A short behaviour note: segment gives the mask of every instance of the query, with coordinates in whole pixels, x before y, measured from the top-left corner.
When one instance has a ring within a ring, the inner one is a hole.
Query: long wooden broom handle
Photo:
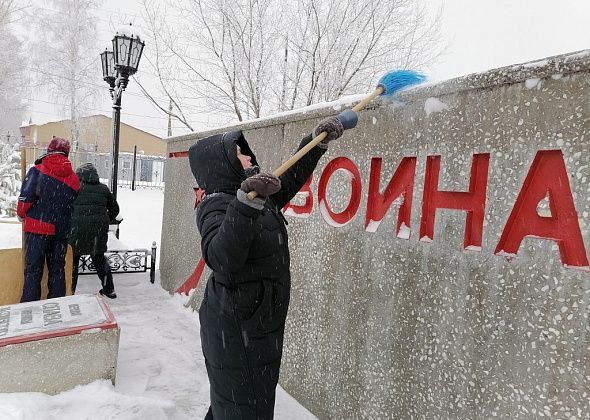
[[[353,111],[358,112],[364,109],[368,104],[370,102],[375,98],[380,95],[384,92],[384,88],[382,86],[378,86],[372,93],[362,100],[352,108]]]
[[[272,172],[273,176],[279,177],[313,148],[326,138],[327,134],[326,132],[321,132],[318,136],[314,138],[296,153]],[[352,111],[358,112],[365,108],[374,98],[382,94],[384,90],[383,87],[379,86],[372,93],[362,100],[352,108]],[[258,194],[254,191],[250,191],[247,196],[250,200],[254,199]]]

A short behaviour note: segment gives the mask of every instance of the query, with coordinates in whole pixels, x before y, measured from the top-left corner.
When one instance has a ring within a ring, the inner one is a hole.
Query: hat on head
[[[87,162],[82,164],[77,168],[83,171],[88,171],[96,169],[94,165],[90,162]]]
[[[58,137],[53,137],[49,144],[47,148],[47,153],[50,154],[61,153],[68,157],[70,150],[70,144],[68,140]]]
[[[97,171],[95,167],[92,163],[89,162],[81,164],[76,170],[76,172],[79,176],[80,175],[85,172],[93,172],[97,173]]]

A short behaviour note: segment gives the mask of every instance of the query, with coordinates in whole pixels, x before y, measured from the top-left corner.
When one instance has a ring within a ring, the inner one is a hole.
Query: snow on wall
[[[440,112],[441,112],[449,108],[448,105],[447,105],[442,102],[437,98],[428,98],[425,102],[424,107],[424,111],[425,111],[427,116],[428,116],[433,113]]]
[[[404,105],[384,103],[360,114],[358,126],[333,143],[317,169],[310,187],[313,208],[289,219],[293,285],[281,377],[282,386],[320,418],[411,418],[585,418],[590,411],[590,272],[587,267],[590,219],[589,144],[590,51],[485,72],[402,93]],[[161,270],[164,286],[173,290],[192,273],[200,256],[194,218],[194,184],[186,157],[168,159],[165,199]],[[241,125],[260,163],[271,169],[291,155],[299,140],[324,116],[336,113],[329,104],[323,109]],[[343,155],[352,161],[362,176],[360,191],[347,176],[333,174],[323,197],[318,197],[318,185],[326,164]],[[417,157],[411,190],[399,188],[387,196],[387,187],[403,157]],[[168,152],[181,152],[209,132],[169,140]],[[360,206],[335,224],[333,215],[346,211],[355,193],[360,195]],[[513,251],[510,246],[520,229],[531,231]],[[371,182],[372,161],[382,158],[381,173]],[[443,193],[476,191],[486,190],[482,197]],[[398,217],[412,196],[409,218]],[[203,278],[194,296],[196,305],[207,277]],[[388,211],[377,226],[383,205]],[[469,214],[460,207],[472,206]]]

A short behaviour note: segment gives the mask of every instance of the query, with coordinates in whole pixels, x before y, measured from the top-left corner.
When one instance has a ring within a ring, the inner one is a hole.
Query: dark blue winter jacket
[[[55,153],[44,157],[41,162],[30,168],[22,185],[17,210],[18,216],[24,219],[24,231],[37,234],[54,235],[59,239],[67,239],[70,229],[73,204],[80,186],[79,180],[66,156],[60,153]]]

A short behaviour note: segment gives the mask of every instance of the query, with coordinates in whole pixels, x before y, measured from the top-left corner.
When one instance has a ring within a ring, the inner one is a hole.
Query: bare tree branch
[[[22,71],[22,64],[25,60],[21,43],[15,35],[11,24],[21,19],[23,9],[26,3],[13,0],[0,0],[0,111],[0,135],[4,136],[9,132],[16,137],[25,109],[22,99],[29,84],[26,76]]]
[[[47,8],[35,8],[30,24],[45,36],[32,42],[30,55],[33,69],[58,69],[50,72],[37,73],[37,83],[46,88],[49,94],[64,103],[71,119],[70,136],[75,148],[79,139],[81,128],[81,118],[99,96],[101,91],[95,84],[85,83],[89,80],[100,80],[100,68],[97,51],[100,51],[97,44],[96,19],[91,10],[96,8],[98,0],[46,0]]]
[[[192,131],[194,130],[181,111],[180,114],[172,112],[172,108],[165,108],[160,105],[158,101],[153,98],[147,91],[142,84],[138,79],[134,77],[134,81],[135,80],[145,96],[159,109],[166,114],[174,118],[185,126]],[[170,97],[171,103],[178,109],[179,109],[178,105],[172,97]]]
[[[299,0],[288,2],[271,0],[164,0],[170,7],[163,13],[154,13],[154,0],[144,0],[144,16],[155,44],[151,58],[161,82],[160,90],[168,99],[175,99],[178,113],[187,106],[186,95],[200,98],[199,107],[210,114],[214,110],[218,116],[228,116],[240,121],[322,101],[334,100],[342,95],[363,92],[372,87],[382,73],[393,68],[414,68],[423,71],[442,51],[439,40],[440,15],[429,18],[424,7],[419,7],[416,0],[333,0],[329,2],[318,0]],[[163,61],[168,72],[160,71]],[[167,109],[168,100],[158,108]],[[167,19],[165,13],[173,13],[173,18]]]

